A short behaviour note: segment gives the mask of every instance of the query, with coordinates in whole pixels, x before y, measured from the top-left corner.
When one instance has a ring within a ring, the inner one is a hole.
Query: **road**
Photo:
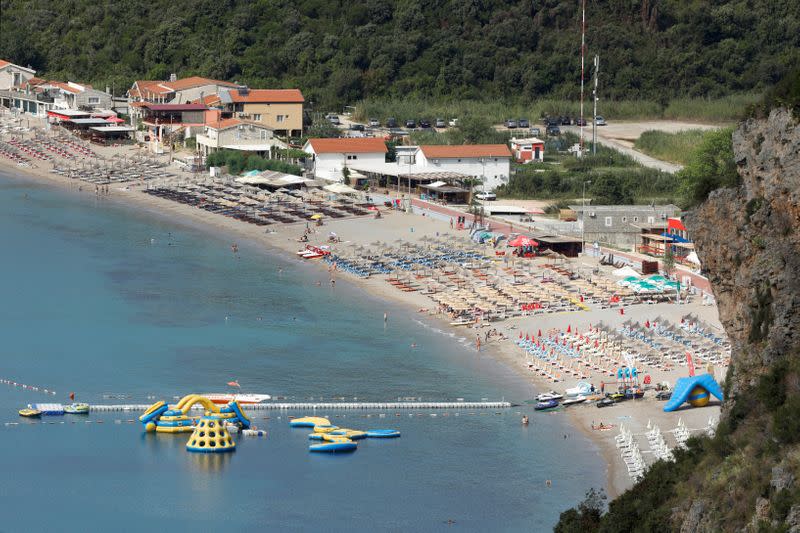
[[[651,130],[665,131],[671,133],[691,129],[715,129],[721,127],[720,125],[701,124],[666,120],[652,120],[650,121],[628,122],[612,122],[605,126],[601,126],[597,128],[598,143],[617,150],[631,157],[643,165],[670,173],[674,173],[682,169],[681,165],[656,159],[634,149],[633,145],[643,132]],[[586,145],[590,146],[592,135],[591,124],[584,129],[584,133]],[[580,128],[573,126],[561,128],[579,135]]]

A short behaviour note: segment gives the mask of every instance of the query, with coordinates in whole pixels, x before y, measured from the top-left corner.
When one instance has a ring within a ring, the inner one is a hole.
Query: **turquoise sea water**
[[[467,531],[538,531],[551,529],[561,511],[579,501],[587,487],[604,485],[604,466],[595,448],[567,424],[563,416],[531,414],[532,425],[523,428],[518,420],[527,407],[496,412],[402,413],[329,412],[334,424],[358,428],[391,427],[403,431],[400,440],[362,441],[357,452],[344,456],[314,456],[307,451],[307,431],[288,428],[286,413],[259,412],[254,423],[270,432],[267,439],[235,437],[239,448],[231,455],[213,457],[185,452],[186,435],[147,435],[139,424],[126,423],[140,413],[91,414],[88,418],[50,417],[37,424],[19,420],[17,409],[37,401],[65,401],[70,390],[87,402],[146,403],[194,392],[224,391],[229,380],[237,378],[245,390],[283,396],[298,401],[336,397],[379,401],[411,396],[433,401],[458,398],[526,400],[535,391],[508,369],[455,338],[421,324],[415,313],[382,302],[342,279],[332,289],[323,270],[240,243],[239,254],[231,253],[230,239],[97,198],[0,176],[0,377],[58,391],[55,397],[0,384],[0,501],[5,512],[0,531],[139,531],[156,527],[176,531],[265,529],[271,531],[317,530],[424,531],[455,527]],[[126,396],[124,400],[103,398],[109,394]]]

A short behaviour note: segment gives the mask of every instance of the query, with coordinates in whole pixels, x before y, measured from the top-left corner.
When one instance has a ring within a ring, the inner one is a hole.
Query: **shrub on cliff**
[[[732,187],[738,185],[740,181],[733,155],[732,140],[732,128],[726,128],[709,133],[691,155],[687,164],[678,174],[685,207],[693,207],[703,202],[713,190],[725,187]]]

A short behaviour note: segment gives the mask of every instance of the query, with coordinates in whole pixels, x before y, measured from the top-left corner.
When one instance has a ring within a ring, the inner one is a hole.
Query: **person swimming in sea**
[[[527,415],[524,415],[522,418],[522,424],[527,426],[528,424],[529,426],[529,419]]]

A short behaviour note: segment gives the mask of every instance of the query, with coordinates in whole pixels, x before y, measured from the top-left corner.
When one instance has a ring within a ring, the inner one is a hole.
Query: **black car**
[[[561,118],[561,125],[570,125],[572,124],[572,120],[568,116],[564,116],[562,117]]]
[[[576,118],[574,123],[575,123],[576,126],[586,126],[587,124],[587,122],[585,118]]]
[[[405,121],[405,127],[408,128],[416,128],[416,124],[414,120],[413,120],[410,119]]]
[[[392,117],[391,117],[387,119],[386,126],[388,128],[397,128],[398,124],[396,118]]]
[[[518,121],[518,126],[521,128],[529,128],[530,126],[528,119],[520,118]]]
[[[431,127],[431,125],[430,121],[426,120],[419,120],[418,125],[419,123],[419,127],[425,129],[430,129]]]
[[[350,129],[354,131],[363,131],[365,130],[365,126],[361,124],[352,123],[350,126]]]
[[[547,128],[546,133],[549,136],[557,136],[561,134],[561,132],[559,126],[550,124]]]
[[[665,401],[670,399],[672,395],[672,391],[664,390],[666,391],[659,391],[655,396],[656,400]]]

